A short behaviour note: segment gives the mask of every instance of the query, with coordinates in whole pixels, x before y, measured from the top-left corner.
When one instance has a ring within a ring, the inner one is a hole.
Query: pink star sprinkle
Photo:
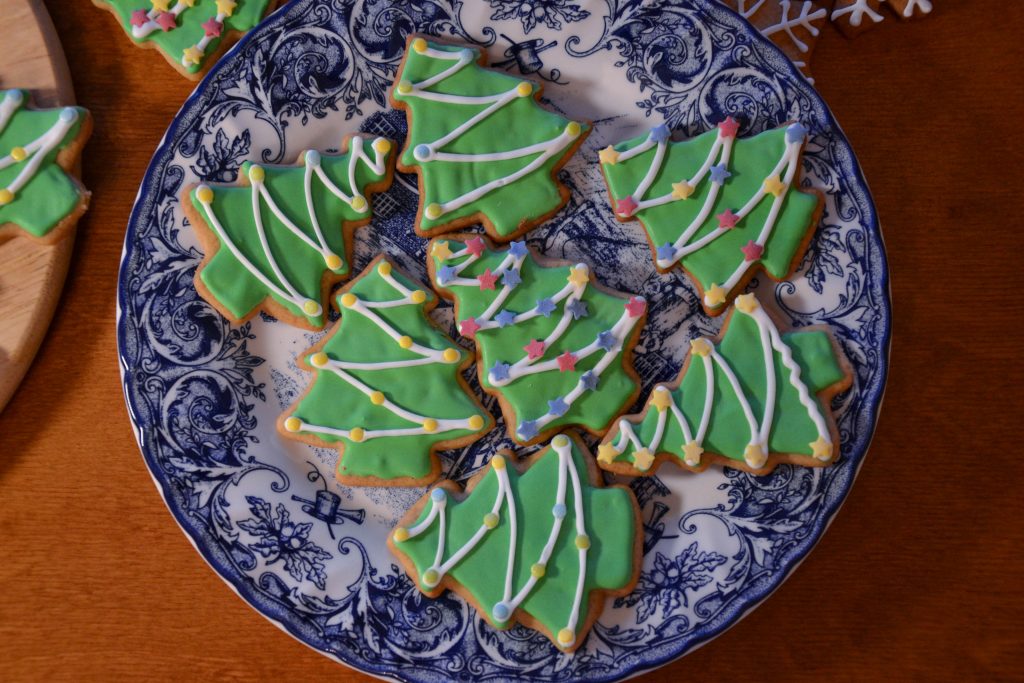
[[[477,277],[479,284],[480,290],[494,290],[498,276],[491,272],[490,268],[487,268],[484,273],[478,275]]]
[[[753,241],[748,241],[748,243],[740,248],[747,262],[758,260],[763,253],[763,247]]]
[[[543,341],[534,339],[523,348],[527,352],[529,360],[534,360],[543,356],[545,351],[545,345]]]
[[[480,237],[475,237],[466,242],[466,250],[474,256],[479,257],[485,251],[485,245],[483,241]]]
[[[726,209],[723,213],[716,215],[718,222],[718,228],[734,228],[740,219],[740,216],[736,214],[730,209]]]
[[[132,11],[130,22],[133,27],[141,27],[148,23],[149,19],[147,10],[142,9]]]
[[[468,337],[474,337],[475,333],[480,329],[480,325],[475,318],[468,318],[459,322],[459,330],[461,335]]]
[[[577,356],[568,351],[564,353],[556,358],[560,372],[574,371],[577,360]]]
[[[200,25],[204,29],[206,37],[213,38],[220,37],[223,30],[223,24],[212,17],[208,20]]]
[[[170,31],[177,27],[176,18],[174,14],[170,12],[161,12],[156,19],[157,25],[165,32]]]
[[[721,137],[726,138],[735,138],[738,132],[740,125],[735,119],[730,116],[725,119],[725,120],[718,124]]]
[[[616,213],[623,216],[632,216],[633,212],[639,207],[636,201],[632,196],[628,196],[623,199],[617,201]]]
[[[642,316],[646,310],[646,301],[641,297],[632,296],[625,305],[625,308],[629,315],[634,318]]]

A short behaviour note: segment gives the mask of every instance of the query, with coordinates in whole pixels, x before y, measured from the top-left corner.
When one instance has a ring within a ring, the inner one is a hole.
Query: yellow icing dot
[[[433,569],[429,569],[424,572],[423,577],[423,583],[430,587],[435,586],[439,582],[440,578],[437,571]]]
[[[431,433],[437,430],[438,424],[436,420],[432,418],[427,418],[422,422],[422,427],[426,432]]]
[[[589,549],[591,545],[590,538],[586,534],[581,534],[576,537],[575,542],[576,547],[581,550]]]
[[[526,96],[530,95],[534,91],[531,83],[527,82],[521,82],[517,87],[517,94],[520,96]]]
[[[382,405],[385,401],[385,396],[382,392],[378,391],[373,391],[370,396],[370,401],[375,405]]]
[[[398,339],[398,343],[401,348],[405,349],[409,349],[413,344],[413,340],[408,336],[403,336]]]
[[[351,307],[356,304],[357,298],[354,294],[350,293],[345,293],[340,300],[342,305],[346,307]]]
[[[212,202],[214,197],[213,190],[207,186],[201,186],[196,193],[196,198],[202,203],[207,204]],[[1,195],[4,190],[0,190]]]
[[[408,530],[404,527],[397,527],[393,533],[393,539],[397,542],[403,542],[409,539],[409,534]]]
[[[365,433],[363,429],[358,427],[355,427],[349,431],[349,437],[351,441],[358,442],[362,442],[365,437]]]
[[[427,42],[422,38],[416,38],[412,43],[412,49],[418,53],[422,53],[426,51],[427,47]]]
[[[361,196],[357,195],[351,199],[350,205],[354,210],[359,211],[363,211],[367,206],[367,202],[365,198]]]
[[[459,360],[460,354],[457,350],[453,348],[448,348],[443,353],[443,357],[445,361],[450,363]]]
[[[483,518],[483,525],[489,529],[493,529],[497,526],[499,522],[499,518],[497,514],[493,513],[487,513]]]
[[[478,415],[471,416],[468,421],[468,424],[471,429],[478,430],[484,426],[484,419]]]
[[[767,459],[761,445],[752,443],[747,446],[744,451],[744,457],[748,465],[754,468],[758,468],[763,467]]]
[[[327,354],[323,352],[319,352],[310,357],[310,362],[313,366],[318,367],[323,367],[327,365],[329,361],[329,358]]]
[[[543,578],[546,572],[546,568],[544,564],[536,563],[531,566],[531,576],[538,579]]]
[[[379,264],[377,271],[378,270],[379,275],[386,276],[390,275],[392,271],[392,267],[390,263],[386,261],[384,261]]]
[[[619,454],[619,452],[612,443],[603,443],[598,448],[598,461],[607,464],[612,463]]]
[[[326,256],[325,261],[328,268],[332,270],[337,270],[343,265],[343,261],[339,255],[331,253]]]
[[[374,141],[372,146],[375,151],[382,154],[385,154],[391,150],[391,142],[388,140],[383,138],[379,138]]]
[[[559,631],[557,635],[558,643],[564,647],[571,645],[575,640],[575,634],[570,628],[564,628]]]
[[[557,435],[552,441],[552,445],[556,447],[563,448],[569,445],[569,439],[564,435]]]
[[[569,137],[575,138],[580,135],[582,129],[578,122],[573,121],[566,125],[565,132]]]
[[[438,218],[442,215],[442,209],[440,205],[436,203],[432,203],[426,206],[424,213],[428,219],[434,220]]]
[[[409,94],[412,90],[412,86],[410,82],[406,80],[401,80],[398,85],[397,89],[400,94]]]
[[[320,314],[320,305],[315,301],[311,299],[307,299],[302,306],[303,311],[308,315],[312,316]]]
[[[421,290],[414,290],[410,295],[410,299],[412,302],[417,304],[422,303],[426,300],[426,293]]]
[[[257,165],[250,166],[249,173],[248,172],[249,177],[252,182],[263,182],[265,179],[265,172],[262,167]]]
[[[300,419],[296,417],[292,416],[285,420],[284,425],[286,430],[290,432],[297,432],[302,428],[302,423]]]
[[[496,455],[492,458],[491,462],[493,469],[500,470],[504,470],[506,467],[506,462],[504,457],[500,455]]]
[[[15,147],[11,149],[10,154],[13,160],[19,162],[24,160],[27,156],[26,150],[22,147]]]

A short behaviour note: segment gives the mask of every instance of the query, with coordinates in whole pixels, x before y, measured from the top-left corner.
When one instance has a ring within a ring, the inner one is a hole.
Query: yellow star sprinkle
[[[672,197],[676,199],[683,200],[687,199],[692,195],[695,190],[695,188],[684,180],[677,183],[672,183]]]
[[[755,469],[759,469],[764,466],[767,460],[767,456],[760,444],[752,443],[744,449],[744,458],[748,465]]]
[[[582,286],[588,283],[589,279],[588,269],[580,266],[575,266],[570,268],[570,273],[567,279],[568,282],[578,287]]]
[[[713,284],[707,291],[706,289],[704,300],[707,305],[712,306],[720,306],[725,302],[727,291],[717,284]]]
[[[692,466],[696,466],[700,464],[702,453],[703,455],[704,450],[694,439],[683,446],[684,458],[687,465]]]
[[[756,298],[753,294],[744,294],[736,298],[736,307],[744,313],[751,314],[760,306]]]
[[[169,0],[150,0],[154,10],[161,12],[168,12]]]
[[[600,462],[607,464],[612,463],[619,454],[619,451],[610,443],[604,443],[599,446],[597,459]]]
[[[187,7],[191,8],[194,7],[196,0],[178,0],[179,2]]]
[[[217,0],[216,4],[218,13],[227,16],[232,16],[233,12],[237,5],[236,0]]]
[[[698,338],[690,340],[691,352],[696,355],[702,357],[706,357],[712,352],[713,348],[710,342],[703,338]]]
[[[443,261],[451,257],[452,253],[449,247],[449,243],[446,241],[439,241],[433,243],[431,250],[431,255]]]
[[[599,159],[600,163],[613,165],[616,164],[620,154],[610,145],[599,151]]]
[[[813,451],[813,457],[821,461],[828,461],[833,456],[833,444],[823,436],[819,435],[817,439],[809,444]]]
[[[634,464],[637,469],[644,472],[650,468],[654,461],[654,456],[647,448],[643,448],[636,451],[633,456],[634,460]]]
[[[670,392],[666,389],[662,387],[659,387],[654,390],[650,401],[650,405],[656,407],[660,412],[664,412],[672,403]]]
[[[766,193],[769,193],[777,197],[781,196],[785,192],[787,185],[781,181],[778,175],[774,175],[767,178],[764,182],[764,189]]]

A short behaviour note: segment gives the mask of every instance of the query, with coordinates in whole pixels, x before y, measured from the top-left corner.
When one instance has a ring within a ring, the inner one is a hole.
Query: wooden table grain
[[[904,23],[891,20],[851,42],[826,29],[814,58],[816,82],[855,147],[875,197],[888,247],[895,315],[891,375],[875,441],[855,488],[823,540],[787,583],[734,629],[682,660],[647,676],[647,681],[785,680],[1021,679],[1023,453],[1020,439],[1024,302],[1021,271],[1024,222],[1021,205],[1024,101],[1020,96],[1024,3],[942,0],[928,20]],[[84,1],[47,0],[69,60],[79,101],[93,111],[97,128],[84,157],[84,180],[94,193],[92,209],[82,222],[62,302],[37,360],[0,420],[0,680],[370,680],[303,647],[249,608],[208,568],[177,528],[156,492],[133,440],[118,379],[114,318],[118,263],[129,210],[153,149],[192,87],[153,52],[135,49],[104,13]]]

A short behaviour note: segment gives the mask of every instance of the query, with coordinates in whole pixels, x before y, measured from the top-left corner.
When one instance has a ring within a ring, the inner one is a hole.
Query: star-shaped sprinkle
[[[764,191],[778,197],[784,193],[787,187],[785,183],[780,178],[778,175],[773,175],[765,179],[764,184]]]
[[[709,341],[703,338],[698,338],[690,340],[691,351],[695,356],[706,357],[712,352],[713,347]]]
[[[568,413],[569,406],[561,396],[555,399],[548,401],[549,410],[549,414],[559,417],[563,416],[567,411]]]
[[[720,286],[716,283],[713,283],[711,287],[705,292],[704,300],[707,305],[712,306],[718,306],[725,302],[727,292]]]
[[[441,285],[445,285],[452,281],[456,276],[456,271],[454,267],[450,266],[443,266],[436,271],[436,278],[440,286]]]
[[[130,18],[130,22],[133,27],[141,27],[147,24],[149,20],[148,12],[143,9],[139,9],[132,12]]]
[[[489,371],[489,376],[492,381],[504,381],[509,379],[510,375],[510,364],[499,361],[496,361]]]
[[[586,302],[578,299],[573,299],[566,304],[566,309],[572,316],[574,320],[578,320],[584,317],[587,317],[589,313]]]
[[[720,228],[729,229],[734,228],[740,219],[740,216],[735,213],[730,209],[727,209],[723,212],[716,215],[718,222],[718,227]]]
[[[549,298],[543,298],[536,301],[536,311],[545,317],[549,317],[556,307],[555,303]]]
[[[170,0],[151,0],[151,4],[154,10],[160,12],[164,12],[168,11],[169,7]]]
[[[603,443],[598,448],[597,461],[607,464],[612,463],[619,454],[619,451],[610,443]]]
[[[666,243],[658,247],[656,251],[658,261],[675,261],[676,249],[671,243],[666,242]]]
[[[509,246],[508,253],[517,259],[524,257],[528,252],[525,241],[512,241]]]
[[[593,391],[597,388],[599,380],[599,376],[591,371],[586,371],[580,378],[580,383],[583,387],[585,389],[589,391]]]
[[[217,21],[215,17],[211,17],[210,19],[200,25],[204,30],[206,37],[211,38],[221,37],[223,30],[223,22]]]
[[[652,394],[650,402],[650,405],[658,409],[659,412],[664,412],[672,403],[671,394],[667,389],[659,387]]]
[[[718,127],[721,137],[726,138],[736,138],[740,125],[738,121],[729,115],[726,119],[719,123]]]
[[[183,49],[183,63],[187,65],[199,65],[203,57],[203,52],[194,46]]]
[[[649,469],[653,463],[654,459],[654,456],[648,448],[642,448],[634,452],[633,457],[634,465],[638,470],[645,471]]]
[[[636,318],[642,316],[646,310],[646,302],[644,298],[637,296],[632,296],[624,306],[630,317]]]
[[[801,123],[797,122],[788,127],[786,133],[786,142],[792,144],[797,142],[801,142],[806,139],[808,131]]]
[[[712,182],[723,184],[732,174],[727,169],[724,163],[721,163],[710,167],[710,175]]]
[[[598,347],[606,351],[611,351],[615,346],[618,340],[613,332],[608,330],[599,333],[596,340],[596,343]]]
[[[495,316],[494,320],[498,323],[499,327],[503,328],[514,323],[517,314],[511,310],[505,309],[500,312]]]
[[[557,362],[560,372],[574,371],[578,359],[576,355],[568,351],[567,351],[557,357]]]
[[[767,460],[767,457],[761,445],[755,443],[751,443],[744,449],[744,458],[747,464],[754,469],[758,469],[764,466]]]
[[[602,164],[609,164],[613,165],[616,164],[620,154],[610,145],[599,151],[599,162]]]
[[[672,183],[672,198],[679,200],[684,200],[689,198],[695,190],[694,186],[690,185],[687,181],[684,180],[677,183]]]
[[[538,430],[536,422],[532,420],[527,420],[520,423],[517,430],[518,436],[523,440],[530,440],[537,436]]]
[[[502,278],[503,285],[513,290],[517,285],[521,283],[521,276],[518,270],[510,268],[510,269],[504,271]]]
[[[632,216],[633,212],[637,209],[638,205],[635,199],[631,196],[628,196],[619,200],[616,205],[616,213],[623,216]]]
[[[702,453],[703,455],[704,450],[696,441],[692,440],[683,446],[684,458],[687,465],[696,466],[700,464]]]
[[[448,241],[437,241],[432,244],[431,251],[431,256],[432,256],[442,261],[446,260],[451,257],[453,252],[451,250]]]
[[[746,243],[741,249],[741,251],[744,255],[745,261],[749,262],[758,260],[761,256],[763,252],[763,247],[751,240]]]
[[[533,339],[525,346],[522,348],[527,352],[529,360],[535,360],[543,356],[545,351],[545,344],[542,340]]]
[[[736,298],[735,304],[738,309],[745,313],[750,314],[754,312],[759,307],[759,303],[754,295],[749,293],[741,295]]]
[[[481,326],[475,318],[468,318],[459,322],[459,332],[464,336],[473,337],[480,328]]]
[[[164,32],[170,31],[177,27],[176,17],[172,12],[161,12],[154,21]]]
[[[234,0],[217,0],[216,4],[218,13],[227,16],[231,16],[237,6],[237,2]]]
[[[482,255],[486,247],[483,241],[480,237],[475,237],[465,242],[467,251],[474,256],[478,257]]]
[[[488,266],[485,271],[477,276],[480,290],[494,290],[499,275],[494,275]]]
[[[577,287],[581,287],[589,282],[589,276],[588,269],[584,266],[574,266],[570,268],[568,279],[567,277],[568,282]]]
[[[819,435],[817,439],[809,444],[813,451],[812,456],[821,461],[828,461],[833,456],[833,444],[823,436]]]
[[[649,137],[652,141],[660,144],[665,142],[670,138],[671,132],[666,124],[662,123],[652,128],[649,134]]]

